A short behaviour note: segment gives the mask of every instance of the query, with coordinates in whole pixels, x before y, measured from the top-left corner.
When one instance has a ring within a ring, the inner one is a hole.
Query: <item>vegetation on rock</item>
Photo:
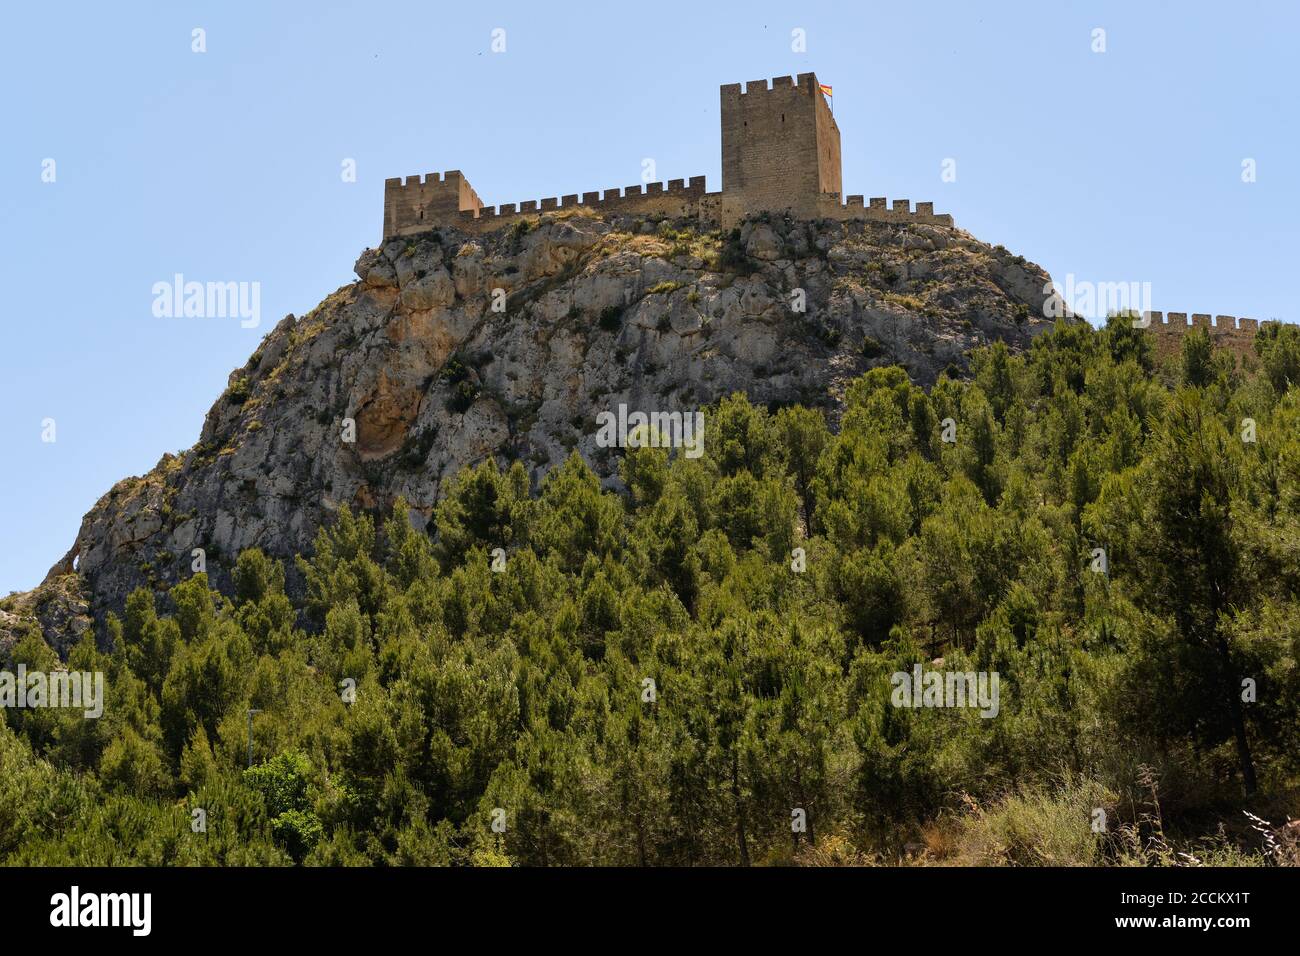
[[[99,721],[66,711],[6,709],[0,731],[0,861],[23,864],[836,864],[915,860],[1005,864],[1295,863],[1300,752],[1300,411],[1294,327],[1261,336],[1252,369],[1189,338],[1180,367],[1153,368],[1148,339],[1122,318],[1102,330],[1063,324],[1016,355],[1000,344],[974,353],[969,381],[943,378],[927,394],[898,367],[876,367],[851,382],[834,432],[820,409],[755,405],[737,393],[709,406],[702,458],[639,447],[616,456],[622,490],[608,490],[578,454],[551,470],[537,488],[519,461],[502,470],[492,458],[448,481],[424,531],[403,502],[377,516],[343,507],[292,569],[304,580],[301,597],[287,593],[284,564],[252,548],[239,555],[224,595],[199,573],[159,594],[143,589],[67,651],[67,667],[107,674],[108,703]],[[1003,690],[996,718],[968,709],[894,707],[890,675],[941,659],[946,670],[998,672]],[[52,670],[60,661],[35,628],[0,643],[0,664]],[[792,833],[793,811],[803,810],[807,829]]]

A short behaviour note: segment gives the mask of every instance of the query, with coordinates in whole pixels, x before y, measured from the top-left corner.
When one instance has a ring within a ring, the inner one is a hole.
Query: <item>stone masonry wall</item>
[[[616,188],[554,197],[504,204],[498,207],[478,205],[456,211],[442,209],[440,219],[432,220],[427,213],[423,219],[404,219],[392,228],[386,216],[385,238],[418,234],[442,226],[453,227],[465,232],[476,234],[493,230],[525,218],[537,219],[543,213],[581,209],[604,213],[643,214],[685,217],[698,215],[706,197],[704,176],[696,176],[687,181],[682,179]],[[386,190],[400,191],[406,188],[396,179],[386,181]]]
[[[749,211],[786,210],[805,215],[813,215],[820,193],[840,193],[840,165],[839,134],[813,73],[800,74],[796,83],[789,76],[774,79],[770,87],[767,79],[750,81],[742,92],[740,83],[721,86],[722,191],[726,205]]]
[[[1175,356],[1180,352],[1183,340],[1189,331],[1196,328],[1202,328],[1208,331],[1215,346],[1229,349],[1240,355],[1253,353],[1253,342],[1260,323],[1252,318],[1237,318],[1228,315],[1192,314],[1190,325],[1187,313],[1168,313],[1167,318],[1162,312],[1143,312],[1143,326],[1151,333],[1157,356],[1161,358]]]
[[[860,194],[841,199],[840,134],[814,73],[763,80],[721,86],[723,184],[721,192],[707,193],[703,176],[549,198],[486,207],[459,170],[385,181],[384,238],[413,235],[446,226],[477,234],[513,224],[520,219],[571,210],[693,218],[731,228],[745,216],[766,210],[806,219],[823,218],[953,226],[952,216],[934,213],[932,203],[918,203],[914,212],[909,200],[895,200],[890,208],[885,198],[872,198],[867,206]]]
[[[428,230],[455,220],[462,210],[478,211],[483,206],[479,198],[459,169],[442,173],[428,173],[422,180],[420,176],[407,176],[404,183],[401,179],[388,179],[385,183],[384,218],[384,237]]]

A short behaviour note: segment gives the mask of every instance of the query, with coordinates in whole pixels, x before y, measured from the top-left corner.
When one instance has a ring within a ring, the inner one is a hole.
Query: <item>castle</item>
[[[470,233],[480,233],[546,212],[588,208],[607,213],[689,217],[730,227],[747,215],[765,211],[807,219],[866,220],[953,226],[952,216],[934,213],[932,202],[918,202],[913,212],[909,199],[894,200],[891,208],[884,198],[872,198],[866,205],[862,195],[850,195],[842,203],[840,132],[814,73],[773,78],[720,87],[721,111],[722,190],[707,193],[703,176],[617,188],[486,207],[460,170],[385,180],[384,239],[410,235],[450,226]]]
[[[1228,349],[1240,356],[1253,352],[1253,341],[1260,324],[1258,320],[1251,318],[1193,313],[1189,326],[1187,313],[1168,313],[1167,319],[1162,312],[1143,312],[1140,327],[1147,329],[1152,336],[1157,356],[1166,357],[1178,354],[1185,336],[1193,329],[1200,328],[1206,330],[1215,346]]]
[[[594,191],[487,207],[460,170],[385,180],[383,239],[409,236],[448,226],[476,235],[549,212],[577,210],[690,218],[730,228],[747,215],[762,212],[788,214],[799,219],[857,220],[954,226],[951,215],[934,213],[932,202],[918,202],[914,211],[909,200],[864,199],[862,195],[850,195],[842,202],[840,131],[814,72],[801,74],[720,86],[722,186],[719,192],[706,192],[704,176]],[[1209,314],[1193,314],[1190,326],[1185,313],[1170,313],[1168,322],[1160,312],[1144,314],[1159,355],[1176,354],[1189,327],[1205,327],[1215,343],[1241,353],[1248,352],[1258,327],[1257,320],[1220,315],[1212,324]]]

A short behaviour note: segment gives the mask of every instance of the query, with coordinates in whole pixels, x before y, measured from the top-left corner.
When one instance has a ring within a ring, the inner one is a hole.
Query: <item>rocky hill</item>
[[[621,404],[645,411],[693,411],[737,390],[772,406],[797,402],[824,408],[834,422],[844,384],[875,365],[900,364],[921,385],[964,370],[968,350],[999,339],[1020,350],[1051,323],[1042,318],[1046,273],[1024,259],[948,226],[751,219],[732,232],[704,232],[688,221],[578,214],[548,216],[485,236],[470,237],[450,230],[388,242],[359,256],[356,282],[336,290],[306,317],[283,319],[230,381],[207,415],[198,443],[180,456],[165,455],[148,475],[119,481],[85,516],[76,540],[36,594],[8,599],[0,642],[43,607],[47,640],[65,648],[75,622],[114,610],[137,585],[168,586],[190,573],[192,548],[204,548],[210,578],[224,589],[236,554],[253,545],[282,558],[308,549],[319,524],[341,505],[379,509],[404,495],[417,523],[427,521],[445,478],[489,455],[525,461],[536,479],[576,449],[610,484],[617,484],[617,456],[596,445],[596,415]]]

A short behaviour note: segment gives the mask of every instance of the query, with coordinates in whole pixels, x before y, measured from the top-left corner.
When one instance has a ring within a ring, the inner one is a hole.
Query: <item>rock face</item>
[[[223,588],[238,552],[253,545],[282,558],[308,550],[317,528],[338,506],[384,507],[404,495],[417,522],[428,522],[444,479],[490,455],[525,461],[536,480],[575,449],[612,485],[618,457],[596,445],[597,413],[618,409],[691,412],[739,389],[756,402],[818,404],[835,419],[844,384],[877,364],[901,364],[919,384],[929,385],[946,369],[962,371],[968,349],[998,340],[1020,349],[1049,324],[1042,316],[1048,276],[1038,267],[952,227],[749,219],[736,231],[701,234],[687,221],[560,214],[488,235],[470,237],[450,230],[397,240],[362,253],[355,266],[359,281],[339,289],[301,320],[288,316],[272,330],[207,414],[198,443],[179,457],[166,454],[151,473],[119,482],[86,515],[72,549],[51,571],[51,580],[77,570],[95,615],[121,608],[129,591],[140,585],[169,586],[190,573],[192,549],[204,548],[210,578]]]
[[[0,601],[0,660],[4,660],[11,647],[32,630],[38,631],[65,661],[69,650],[93,625],[84,580],[76,574],[50,575],[40,587],[21,595],[11,595]]]

